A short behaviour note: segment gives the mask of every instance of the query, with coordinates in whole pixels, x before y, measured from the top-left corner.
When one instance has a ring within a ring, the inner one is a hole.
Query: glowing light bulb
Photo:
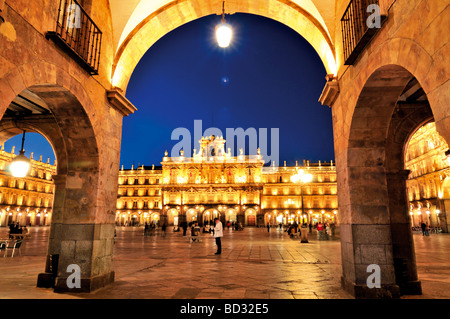
[[[11,162],[10,166],[11,172],[14,177],[18,178],[22,178],[26,176],[28,172],[30,167],[30,163],[28,158],[23,155],[19,155]]]
[[[223,48],[225,48],[229,46],[232,38],[232,31],[231,26],[224,22],[221,23],[221,24],[216,27],[216,38],[219,46]]]

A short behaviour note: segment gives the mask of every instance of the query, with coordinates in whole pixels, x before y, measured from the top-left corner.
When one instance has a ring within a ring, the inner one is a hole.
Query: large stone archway
[[[413,293],[417,293],[414,261],[401,265],[395,264],[394,258],[403,259],[407,254],[413,261],[412,250],[405,224],[407,209],[403,212],[406,194],[404,182],[406,175],[402,166],[404,140],[412,128],[433,115],[438,133],[446,140],[450,142],[450,117],[447,109],[450,102],[447,57],[449,37],[441,32],[443,21],[448,26],[448,5],[437,1],[425,1],[415,4],[405,1],[398,1],[388,9],[386,22],[359,56],[357,61],[351,66],[340,65],[337,78],[328,82],[321,98],[329,97],[328,105],[332,107],[333,126],[342,240],[343,287],[358,298],[377,297],[398,297],[400,293],[397,272],[403,267],[404,282],[409,282]],[[416,79],[428,102],[428,109],[422,105],[396,105],[411,78]],[[370,262],[381,266],[382,280],[382,289],[368,289],[366,280],[370,274],[366,270]],[[338,16],[344,12],[348,2],[337,0]],[[342,57],[341,47],[337,47],[336,57]],[[391,231],[397,227],[394,236]],[[400,241],[397,236],[403,236]]]
[[[41,133],[50,141],[57,158],[57,175],[53,177],[55,184],[54,208],[48,248],[48,258],[52,257],[53,263],[47,262],[46,273],[39,277],[39,285],[54,286],[55,290],[77,292],[92,291],[113,281],[112,260],[112,246],[114,235],[114,219],[116,210],[122,118],[136,109],[120,93],[111,89],[110,76],[113,57],[112,28],[108,0],[99,0],[88,4],[86,9],[102,32],[103,40],[100,56],[101,63],[96,76],[92,76],[66,49],[47,39],[46,34],[55,30],[60,1],[40,1],[28,6],[16,1],[0,1],[0,39],[2,43],[0,50],[0,138],[4,139],[24,129]],[[12,101],[25,90],[30,91],[43,101],[48,111],[41,114],[32,114],[13,116],[11,112],[6,113]],[[81,287],[69,288],[65,279],[72,273],[67,270],[68,265],[80,266]]]
[[[355,105],[348,139],[346,171],[340,191],[340,195],[344,200],[340,202],[341,220],[343,277],[342,281],[343,287],[357,297],[398,297],[402,294],[421,294],[421,286],[418,280],[408,203],[406,189],[406,182],[409,172],[404,170],[404,155],[408,140],[415,130],[424,123],[434,118],[428,99],[418,101],[402,100],[410,82],[416,81],[411,73],[399,65],[390,64],[378,68],[368,79],[363,88]],[[375,264],[380,267],[381,285],[378,289],[372,289],[367,285],[368,267]]]
[[[55,287],[56,292],[69,290],[66,280],[70,274],[67,270],[69,265],[76,265],[80,267],[80,291],[91,291],[113,281],[114,275],[112,268],[112,252],[114,232],[114,222],[110,217],[114,215],[107,212],[112,209],[101,202],[105,188],[102,184],[99,149],[96,134],[83,106],[70,90],[55,84],[40,84],[26,88],[44,101],[51,113],[36,115],[4,116],[0,122],[0,139],[3,141],[23,130],[39,133],[46,137],[53,148],[57,159],[57,174],[52,177],[55,185],[52,222],[50,231],[46,272],[39,276],[38,287]]]
[[[222,1],[212,0],[201,1],[197,0],[183,0],[181,1],[161,1],[159,9],[151,6],[153,11],[146,16],[141,16],[136,22],[129,21],[130,30],[126,31],[118,45],[111,76],[113,85],[125,91],[129,80],[135,68],[139,61],[152,45],[166,34],[180,26],[196,19],[213,14],[220,14],[222,10]],[[328,29],[321,16],[311,0],[301,2],[304,6],[298,5],[297,1],[271,0],[262,3],[258,0],[247,0],[243,1],[231,1],[226,3],[226,13],[248,13],[263,16],[280,22],[296,31],[308,41],[320,57],[328,74],[337,74],[337,65],[334,53],[334,45]],[[327,1],[330,7],[334,6],[333,1]],[[321,3],[323,7],[326,3]]]

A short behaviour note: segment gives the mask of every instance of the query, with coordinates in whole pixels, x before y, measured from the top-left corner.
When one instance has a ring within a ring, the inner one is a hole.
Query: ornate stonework
[[[434,228],[439,228],[448,233],[449,228],[450,218],[445,207],[445,203],[450,200],[450,167],[449,162],[445,153],[448,149],[448,145],[436,130],[436,126],[434,122],[430,122],[417,130],[412,136],[408,143],[405,156],[405,168],[410,171],[409,177],[407,181],[407,189],[410,208],[411,221],[414,226],[419,226],[423,222]]]
[[[117,204],[116,224],[141,225],[147,222],[164,220],[170,224],[176,224],[178,220],[196,221],[204,223],[214,216],[220,216],[226,221],[240,221],[244,225],[264,226],[268,223],[275,225],[281,223],[326,221],[337,222],[338,216],[336,173],[333,163],[314,163],[304,162],[303,166],[265,167],[261,154],[233,156],[224,150],[225,139],[211,137],[200,140],[201,150],[191,158],[180,157],[169,157],[165,155],[159,167],[142,167],[125,170],[122,168],[119,174],[119,196]],[[290,178],[301,169],[313,175],[313,181],[303,186],[304,209],[302,216],[301,197],[301,186],[292,182]],[[214,142],[215,155],[211,156],[211,146]],[[210,216],[205,214],[211,212]]]
[[[50,164],[48,158],[47,162],[42,162],[42,156],[36,161],[31,154],[31,165],[29,173],[25,178],[16,178],[11,175],[8,170],[8,166],[12,159],[16,156],[14,146],[10,153],[4,151],[3,144],[0,151],[0,227],[8,226],[13,221],[18,222],[22,225],[33,226],[50,225],[51,221],[54,189],[52,178],[56,170],[56,163]]]

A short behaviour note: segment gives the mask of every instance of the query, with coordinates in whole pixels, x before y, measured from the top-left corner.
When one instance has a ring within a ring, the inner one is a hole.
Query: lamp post
[[[312,181],[312,175],[308,173],[305,173],[304,170],[299,170],[297,174],[291,176],[291,180],[292,182],[300,185],[301,191],[301,214],[303,217],[304,213],[304,209],[303,192],[303,185]],[[301,232],[302,236],[301,242],[303,243],[307,243],[308,242],[307,237],[307,233],[308,232],[305,231]]]
[[[304,215],[304,211],[303,192],[303,185],[312,181],[312,174],[306,173],[305,174],[304,170],[299,170],[297,174],[291,176],[291,180],[292,182],[300,185],[301,191],[301,206],[302,216]]]
[[[13,176],[17,178],[22,178],[26,176],[29,170],[30,166],[30,160],[24,155],[25,153],[24,148],[25,134],[25,130],[23,133],[21,151],[20,149],[19,155],[14,158],[11,162],[10,165],[10,169]]]

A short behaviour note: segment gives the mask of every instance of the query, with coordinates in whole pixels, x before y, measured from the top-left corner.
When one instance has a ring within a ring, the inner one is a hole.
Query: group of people
[[[9,226],[9,237],[12,238],[14,237],[11,235],[17,234],[21,234],[25,235],[28,234],[28,229],[25,224],[25,226],[19,226],[21,225],[17,222],[12,222]]]
[[[287,232],[290,237],[293,237],[296,233],[301,234],[301,230],[299,224],[298,225],[295,221],[294,223],[290,224],[285,231]]]
[[[153,221],[150,223],[145,223],[144,228],[144,236],[154,235],[156,231],[157,226]],[[167,226],[164,222],[161,226],[162,236],[164,237],[166,232],[166,228]]]
[[[208,232],[212,233],[216,243],[217,249],[215,255],[220,255],[222,250],[221,247],[221,239],[223,236],[223,225],[221,221],[217,218],[215,218],[214,221],[214,225],[209,227],[208,226],[208,231],[206,231],[206,224],[203,228],[203,232]],[[193,242],[200,240],[196,237],[200,236],[200,228],[197,222],[191,224],[191,238]],[[184,230],[184,234],[185,236],[185,232]]]
[[[317,228],[319,240],[329,240],[330,237],[329,230],[331,230],[331,236],[334,236],[335,226],[334,224],[324,223],[318,222],[316,225],[316,230]]]
[[[223,236],[223,225],[221,221],[217,218],[215,218],[214,221],[207,221],[203,227],[203,233],[211,233],[215,239],[217,250],[215,254],[217,255],[221,254],[221,239]],[[181,227],[183,231],[183,236],[186,236],[188,228],[190,228],[192,241],[196,241],[198,240],[197,236],[200,236],[201,229],[199,226],[198,222],[192,222],[188,223],[186,222],[182,222],[179,229],[179,227],[174,225],[174,231],[179,231]],[[145,222],[144,229],[144,236],[155,234],[156,228],[159,226],[153,222],[149,224]],[[166,223],[162,223],[161,228],[163,238],[165,235],[167,226]],[[227,222],[227,226],[231,228],[231,223]],[[236,223],[237,227],[240,225]]]
[[[309,232],[312,233],[313,226],[317,231],[318,233],[318,239],[321,240],[328,240],[335,235],[335,224],[326,222],[325,223],[319,222],[314,225],[312,223],[308,224]],[[307,227],[304,223],[302,227],[300,227],[300,225],[295,222],[286,227],[285,232],[287,232],[290,237],[293,237],[296,233],[301,234],[301,228],[305,228]],[[270,224],[267,224],[267,229],[269,233],[270,231]],[[280,222],[279,226],[281,230],[282,228],[282,224]]]

